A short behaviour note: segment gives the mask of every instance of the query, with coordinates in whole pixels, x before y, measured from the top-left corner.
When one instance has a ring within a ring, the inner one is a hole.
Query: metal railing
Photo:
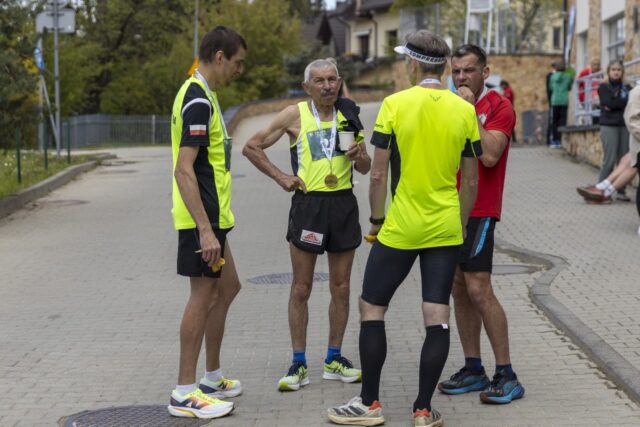
[[[574,125],[589,125],[594,124],[594,118],[600,116],[600,112],[599,99],[597,91],[598,87],[605,79],[605,70],[574,80],[572,95],[572,100],[574,108]],[[640,78],[640,67],[635,67],[640,65],[640,58],[636,58],[623,64],[626,71],[625,81],[630,82],[634,82]]]
[[[66,146],[69,139],[71,148],[78,148],[103,144],[121,144],[125,145],[146,144],[169,144],[171,140],[171,129],[170,116],[142,115],[133,116],[98,114],[92,115],[73,116],[63,119],[61,131],[62,145]]]

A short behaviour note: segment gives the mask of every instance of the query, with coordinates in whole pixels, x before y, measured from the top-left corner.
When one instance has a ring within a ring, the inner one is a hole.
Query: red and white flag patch
[[[205,135],[206,133],[206,125],[190,125],[189,128],[189,134],[190,136],[194,136]]]
[[[311,231],[305,230],[303,228],[300,240],[303,242],[315,245],[321,246],[322,244],[323,239],[323,235],[324,234]]]

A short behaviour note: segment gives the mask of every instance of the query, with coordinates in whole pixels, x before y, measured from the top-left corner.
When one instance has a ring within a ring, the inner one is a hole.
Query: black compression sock
[[[412,410],[421,409],[426,409],[431,410],[431,399],[442,372],[448,356],[450,341],[450,332],[447,324],[426,327],[427,332],[421,353],[419,379],[419,393]]]
[[[381,320],[373,321],[362,321],[359,339],[359,346],[362,375],[362,382],[361,395],[363,404],[370,406],[375,400],[379,400],[379,386],[381,373],[386,357],[387,348],[385,328],[385,322]]]

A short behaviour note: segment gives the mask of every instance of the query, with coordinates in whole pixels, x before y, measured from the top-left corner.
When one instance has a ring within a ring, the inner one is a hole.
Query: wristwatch
[[[385,219],[384,215],[382,218],[375,218],[371,217],[369,218],[369,222],[373,225],[381,225],[384,223]]]

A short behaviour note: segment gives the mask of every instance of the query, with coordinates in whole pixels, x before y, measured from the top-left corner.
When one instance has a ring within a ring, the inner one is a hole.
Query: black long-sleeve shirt
[[[611,126],[625,126],[623,114],[628,101],[628,95],[630,88],[627,84],[619,83],[604,82],[598,87],[598,92],[601,112],[600,117],[600,125]]]

